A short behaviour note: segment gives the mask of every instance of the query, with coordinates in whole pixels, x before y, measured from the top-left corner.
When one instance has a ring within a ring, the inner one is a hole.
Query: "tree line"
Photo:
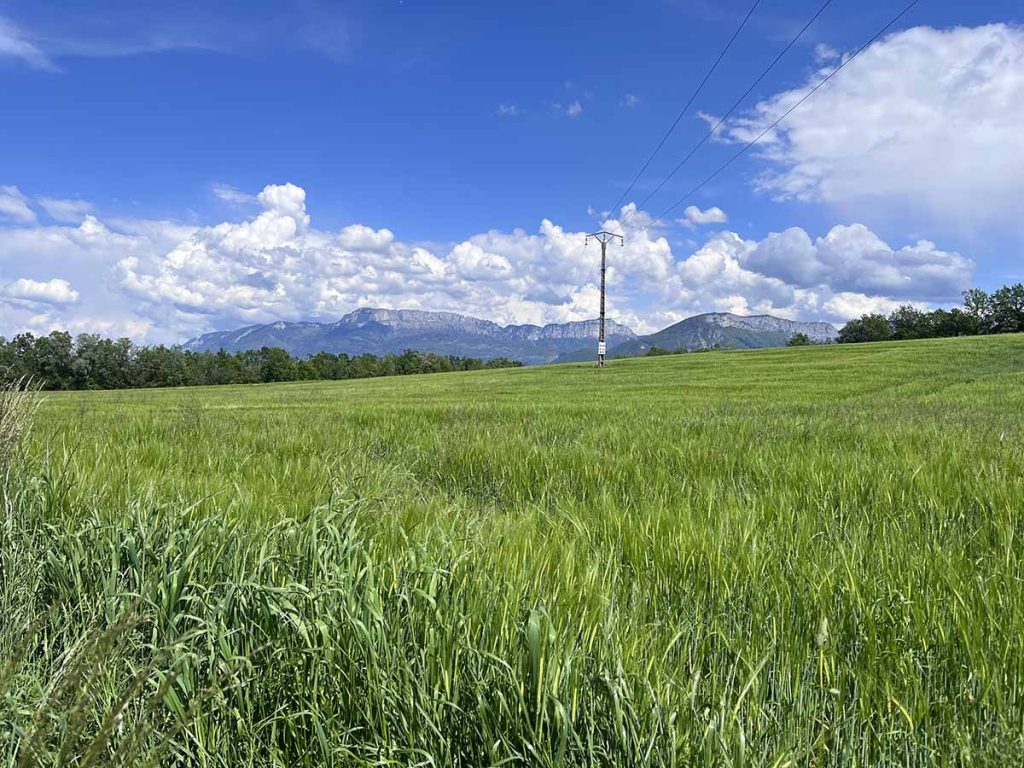
[[[849,322],[840,330],[837,342],[847,343],[1011,333],[1024,332],[1024,284],[1019,283],[1003,287],[991,293],[976,288],[963,292],[963,306],[951,309],[921,310],[909,305],[902,306],[887,316],[880,314],[866,314]]]
[[[261,383],[312,380],[336,380],[497,368],[520,367],[523,363],[503,358],[488,360],[413,351],[377,356],[370,354],[350,355],[321,352],[305,358],[294,357],[280,347],[230,353],[194,352],[174,346],[140,346],[125,338],[115,340],[85,333],[74,338],[68,332],[56,331],[44,336],[22,333],[9,341],[0,336],[0,379],[14,380],[29,378],[47,390],[115,389]]]

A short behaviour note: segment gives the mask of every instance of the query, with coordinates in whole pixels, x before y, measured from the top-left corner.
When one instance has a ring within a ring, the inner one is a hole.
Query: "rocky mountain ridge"
[[[795,321],[769,315],[743,316],[727,313],[707,313],[687,318],[656,333],[625,341],[609,350],[609,355],[627,357],[644,355],[653,347],[670,350],[684,349],[692,351],[717,347],[740,349],[766,348],[784,346],[796,333],[804,333],[815,343],[833,342],[839,333],[830,323]]]
[[[488,320],[452,313],[402,309],[364,308],[356,310],[331,323],[297,322],[277,322],[202,335],[186,343],[183,348],[195,351],[240,351],[265,347],[282,347],[295,356],[304,357],[322,351],[354,355],[400,353],[406,349],[488,359],[506,357],[530,364],[594,360],[599,323],[597,319],[541,326],[528,324],[503,326]],[[834,341],[838,331],[828,323],[794,321],[769,315],[741,316],[729,313],[708,313],[688,318],[653,334],[639,336],[625,326],[610,320],[605,324],[610,358],[645,355],[653,346],[665,349],[752,348],[783,346],[795,333],[804,333],[815,342]]]
[[[406,348],[445,354],[486,358],[507,357],[529,364],[552,362],[561,355],[577,349],[590,339],[596,344],[598,335],[598,320],[589,320],[540,326],[528,324],[503,326],[493,322],[454,313],[399,309],[364,308],[353,311],[334,323],[279,322],[205,334],[187,342],[183,348],[194,351],[219,351],[235,352],[267,346],[284,348],[292,355],[303,357],[321,351],[354,354],[370,353],[378,355],[403,352]],[[606,332],[610,344],[619,344],[636,338],[636,333],[615,321],[606,321]]]

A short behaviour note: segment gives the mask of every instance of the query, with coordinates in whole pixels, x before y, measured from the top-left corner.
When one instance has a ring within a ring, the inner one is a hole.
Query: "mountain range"
[[[234,352],[265,347],[282,347],[294,356],[303,357],[320,352],[384,355],[390,353],[399,354],[408,349],[434,353],[487,359],[505,357],[529,364],[551,363],[564,354],[578,350],[591,340],[595,349],[598,335],[598,320],[590,320],[548,325],[516,325],[502,326],[492,322],[448,312],[428,312],[416,310],[359,309],[344,316],[335,323],[283,322],[250,326],[231,331],[209,333],[186,342],[183,348],[194,351],[219,351]],[[638,338],[632,330],[613,321],[607,321],[606,332],[609,348]]]
[[[183,344],[186,350],[215,352],[222,349],[231,353],[265,347],[280,347],[300,358],[320,352],[384,355],[390,353],[399,354],[408,349],[452,355],[490,359],[502,356],[529,364],[594,360],[599,321],[591,320],[545,325],[501,325],[485,320],[447,312],[429,312],[416,310],[358,309],[333,323],[279,322],[202,335]],[[804,333],[815,342],[833,341],[837,333],[831,324],[792,321],[767,315],[746,317],[727,313],[712,313],[693,316],[651,335],[639,336],[625,326],[610,320],[605,325],[610,358],[645,355],[652,347],[694,350],[716,347],[731,348],[757,348],[783,346],[795,333]]]

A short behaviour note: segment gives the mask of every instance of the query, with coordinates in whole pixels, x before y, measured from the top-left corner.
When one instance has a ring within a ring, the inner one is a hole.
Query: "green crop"
[[[4,765],[151,765],[724,766],[1016,765],[1024,762],[1024,336],[1012,336],[733,352],[613,361],[607,369],[576,365],[354,381],[47,395],[39,405],[25,457],[11,467],[0,539],[0,758]]]

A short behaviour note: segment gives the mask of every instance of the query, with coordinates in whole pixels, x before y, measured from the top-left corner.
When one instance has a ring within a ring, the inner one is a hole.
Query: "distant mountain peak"
[[[821,341],[829,341],[835,338],[838,332],[831,324],[824,322],[795,321],[766,314],[744,316],[725,312],[699,314],[680,322],[682,323],[703,318],[717,322],[724,326],[733,326],[748,327],[763,330],[791,330],[795,333],[804,331],[812,340]]]
[[[796,333],[805,333],[813,342],[828,342],[836,339],[837,331],[830,323],[795,321],[766,314],[746,316],[725,312],[713,312],[691,316],[656,333],[630,340],[610,349],[610,356],[636,356],[645,354],[653,347],[671,350],[681,349],[692,350],[709,349],[714,347],[748,349],[784,346]]]
[[[487,332],[502,328],[497,324],[489,321],[450,312],[438,312],[410,309],[360,308],[345,315],[332,325],[335,327],[358,326],[375,323],[387,326],[393,329],[427,329],[431,328],[446,329],[458,328],[480,332]]]

